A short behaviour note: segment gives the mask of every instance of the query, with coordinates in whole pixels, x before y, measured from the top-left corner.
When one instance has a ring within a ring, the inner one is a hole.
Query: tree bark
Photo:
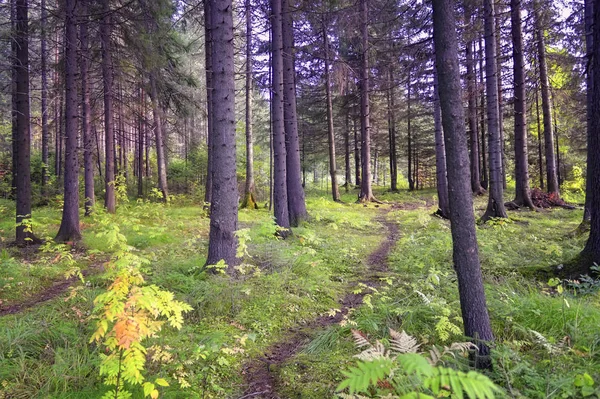
[[[80,0],[80,10],[81,16],[80,33],[81,58],[80,62],[82,93],[82,128],[84,156],[85,216],[89,216],[95,203],[93,161],[93,143],[90,126],[92,117],[91,113],[89,79],[88,75],[89,65],[88,61],[89,57],[88,32],[89,17],[88,16],[88,4],[87,0]]]
[[[345,160],[344,158],[345,164],[345,182],[344,186],[347,193],[348,192],[352,183],[351,172],[350,151],[351,153],[350,144],[350,112],[347,107],[345,110],[345,119],[344,138]]]
[[[284,97],[283,64],[282,9],[281,0],[271,0],[272,14],[271,24],[272,34],[272,95],[273,152],[273,200],[275,221],[279,227],[283,229],[284,234],[290,227],[290,217],[288,209],[288,201],[286,151],[286,139],[284,121]]]
[[[540,4],[538,0],[533,2],[534,9],[535,31],[536,36],[539,68],[539,74],[541,86],[542,109],[544,132],[544,139],[546,163],[546,173],[547,191],[558,196],[560,195],[556,168],[556,164],[554,150],[554,140],[552,128],[552,115],[550,97],[550,92],[547,68],[545,44],[544,34],[542,26]]]
[[[480,150],[481,158],[481,167],[480,171],[481,175],[481,185],[484,190],[487,190],[489,185],[488,176],[488,151],[486,147],[486,97],[484,87],[485,87],[484,76],[484,66],[483,68],[484,52],[482,38],[481,36],[479,39],[479,80],[481,88],[480,91],[480,131],[481,139],[480,137],[481,151]]]
[[[284,112],[286,147],[286,173],[288,197],[288,208],[290,223],[291,226],[297,226],[303,220],[308,218],[305,201],[305,195],[302,186],[299,142],[296,103],[295,78],[294,55],[294,43],[293,20],[290,5],[290,0],[280,0],[282,9],[282,39],[283,45],[282,49],[283,66]]]
[[[586,95],[587,135],[587,141],[590,142],[590,137],[592,133],[591,126],[591,121],[593,117],[592,111],[593,101],[592,103],[593,83],[593,70],[592,66],[593,58],[593,38],[594,0],[584,0],[585,35],[586,55],[587,60],[586,75],[586,86],[587,88]],[[582,228],[590,223],[592,211],[591,202],[593,193],[592,180],[589,174],[586,174],[586,194],[582,224]],[[590,156],[592,152],[588,151],[586,165],[590,165],[591,161]]]
[[[252,25],[250,0],[245,0],[246,26],[246,60],[245,93],[245,119],[246,153],[246,177],[244,194],[244,198],[241,205],[242,208],[258,209],[254,192],[255,190],[253,154],[252,98],[252,32]]]
[[[407,88],[407,150],[408,156],[407,165],[408,169],[407,174],[409,189],[412,192],[415,188],[415,172],[413,154],[414,150],[413,139],[412,140],[411,117],[411,72],[409,67],[408,71]]]
[[[239,193],[237,187],[236,172],[235,105],[235,95],[233,29],[232,0],[214,0],[211,9],[211,17],[214,22],[212,36],[212,53],[214,86],[212,107],[213,113],[213,169],[211,213],[207,265],[215,265],[219,260],[224,260],[231,272],[238,261],[236,254],[238,240],[234,233],[237,229]]]
[[[459,292],[465,335],[474,339],[479,347],[479,355],[476,360],[476,367],[481,368],[491,367],[490,352],[487,343],[494,340],[487,308],[479,257],[469,177],[469,163],[464,121],[464,112],[461,95],[460,72],[458,60],[458,45],[456,35],[456,21],[454,15],[454,2],[449,0],[433,0],[433,30],[436,61],[439,83],[439,93],[442,110],[442,121],[444,129],[446,147],[451,229],[453,241],[453,260],[458,280]]]
[[[45,201],[47,200],[48,194],[48,169],[49,147],[48,107],[48,83],[47,76],[48,72],[47,59],[47,17],[46,0],[41,0],[41,42],[40,47],[41,55],[41,103],[42,143],[42,195]]]
[[[473,44],[472,32],[466,30],[465,35],[467,35],[465,46],[466,63],[466,74],[465,76],[468,102],[468,109],[467,113],[469,130],[470,145],[471,177],[471,186],[473,194],[478,195],[482,195],[486,192],[481,185],[479,144],[479,136],[477,116],[477,96],[475,70],[475,63],[473,57]],[[465,13],[465,25],[468,27],[473,23],[471,0],[466,0],[464,5]]]
[[[169,202],[166,169],[166,164],[164,146],[165,137],[163,133],[163,122],[162,111],[158,95],[155,72],[151,72],[149,77],[150,81],[150,95],[153,111],[155,138],[155,142],[157,154],[158,180],[159,189],[160,189],[163,196],[163,202]]]
[[[368,55],[369,51],[368,28],[368,0],[359,0],[360,12],[361,48],[360,85],[360,99],[361,143],[362,172],[361,187],[359,198],[359,202],[369,202],[375,200],[372,192],[371,177],[371,156],[370,152],[371,144],[371,138],[369,92],[369,68]]]
[[[388,119],[389,143],[390,173],[391,187],[391,191],[394,192],[398,191],[397,182],[398,173],[397,168],[396,132],[395,98],[394,87],[394,73],[393,66],[390,66],[388,72],[388,90],[386,90],[387,97]]]
[[[492,218],[508,218],[504,205],[503,194],[502,161],[502,150],[501,145],[499,119],[497,69],[496,58],[495,21],[493,0],[484,0],[484,22],[485,40],[486,72],[486,98],[488,127],[489,171],[488,206],[481,220],[486,221]]]
[[[326,27],[324,23],[322,31],[324,54],[325,81],[327,112],[329,159],[329,165],[331,181],[332,197],[333,201],[340,202],[340,196],[337,178],[336,153],[333,117],[333,109],[331,91],[331,81],[329,69],[329,44]]]
[[[15,97],[14,102],[16,114],[13,120],[16,124],[14,130],[16,141],[14,149],[16,155],[13,173],[16,187],[16,245],[23,246],[33,243],[36,239],[32,232],[30,223],[32,202],[30,163],[30,148],[31,144],[30,123],[29,70],[28,42],[29,38],[28,23],[28,0],[16,0],[14,41],[15,45],[15,57],[13,61],[13,77],[17,80],[14,84],[15,90]]]
[[[360,156],[361,150],[359,146],[360,141],[359,140],[357,126],[355,118],[353,116],[352,121],[353,125],[354,143],[354,152],[355,174],[355,182],[357,187],[361,187],[361,161]]]
[[[113,97],[113,76],[111,46],[111,31],[110,4],[109,0],[103,0],[103,11],[104,15],[101,23],[100,32],[102,47],[102,70],[104,90],[104,116],[105,138],[105,199],[104,203],[105,207],[109,213],[114,213],[116,209],[115,184],[114,132]]]
[[[212,169],[212,157],[213,117],[213,100],[212,102],[214,84],[213,81],[213,55],[212,48],[213,44],[212,35],[212,1],[204,1],[204,19],[205,41],[205,75],[206,79],[207,117],[207,172],[205,194],[205,203],[211,203],[212,199],[212,180],[213,176]]]
[[[446,152],[444,140],[444,133],[442,123],[440,99],[438,94],[439,90],[437,74],[434,68],[434,81],[433,104],[434,125],[435,133],[436,157],[436,183],[438,198],[438,211],[435,213],[444,218],[449,219],[450,215],[449,199],[448,194],[448,185],[446,164],[447,164]]]
[[[587,167],[587,176],[591,181],[591,207],[594,211],[591,212],[590,234],[587,242],[581,254],[584,268],[583,272],[590,272],[593,263],[600,264],[600,213],[596,210],[600,209],[600,85],[595,83],[592,85],[591,108],[591,114],[588,149],[588,158],[590,161]],[[600,29],[593,28],[593,34],[592,47],[594,56],[600,54]],[[596,0],[593,5],[593,27],[600,27],[600,1]],[[592,56],[591,73],[594,76],[599,76],[600,72],[600,57]]]
[[[77,18],[76,14],[77,0],[65,0],[65,149],[64,200],[61,224],[55,240],[63,242],[81,240],[81,234],[79,224],[79,172],[78,149],[78,101],[77,78],[78,73],[77,60]]]
[[[528,206],[531,210],[535,208],[530,195],[529,177],[528,166],[527,134],[526,111],[527,113],[523,45],[521,15],[521,0],[511,0],[511,30],[513,50],[514,101],[514,140],[515,162],[515,178],[516,186],[514,204],[518,206]]]

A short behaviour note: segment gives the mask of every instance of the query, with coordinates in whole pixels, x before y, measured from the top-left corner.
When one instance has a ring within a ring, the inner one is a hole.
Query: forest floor
[[[268,210],[240,210],[240,227],[246,229],[247,254],[235,277],[204,272],[209,222],[203,208],[182,197],[169,206],[150,202],[122,204],[115,216],[101,213],[82,220],[84,240],[76,248],[47,244],[34,251],[22,251],[9,245],[13,232],[14,205],[0,201],[0,398],[97,398],[107,391],[99,378],[100,347],[89,343],[96,322],[90,318],[94,298],[108,288],[103,266],[112,253],[101,233],[109,225],[118,225],[128,244],[151,263],[143,270],[148,282],[170,291],[195,309],[187,314],[181,331],[166,327],[145,346],[156,345],[167,355],[158,361],[149,355],[145,374],[169,380],[170,386],[161,389],[161,398],[333,398],[345,370],[355,364],[356,349],[350,331],[355,328],[371,339],[387,339],[390,328],[416,336],[425,349],[463,340],[456,281],[451,260],[451,240],[448,222],[431,215],[436,210],[434,191],[392,193],[380,191],[375,194],[386,203],[376,206],[355,204],[356,192],[345,194],[343,204],[331,202],[326,192],[310,192],[306,199],[311,218],[285,240],[278,239]],[[496,339],[493,349],[494,369],[486,374],[504,390],[502,396],[518,398],[582,398],[581,375],[589,374],[597,396],[600,383],[600,283],[585,279],[566,283],[563,291],[537,271],[571,260],[582,248],[586,237],[573,235],[583,212],[559,208],[539,212],[511,211],[509,221],[497,220],[477,227],[489,309]],[[58,229],[61,214],[56,206],[34,209],[34,230],[39,237],[51,237]],[[65,278],[76,266],[83,271],[85,283],[74,277]],[[486,198],[477,198],[475,212],[482,215]],[[467,361],[455,361],[452,366],[467,369]],[[135,398],[143,396],[141,388],[131,388]]]

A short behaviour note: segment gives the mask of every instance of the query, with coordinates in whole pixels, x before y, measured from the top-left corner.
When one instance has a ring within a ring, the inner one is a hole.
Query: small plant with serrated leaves
[[[429,358],[419,352],[420,346],[416,339],[403,331],[399,333],[390,328],[390,337],[388,346],[378,340],[373,345],[362,332],[352,330],[356,347],[364,350],[356,356],[359,360],[356,366],[342,373],[347,377],[339,385],[337,389],[339,397],[345,399],[381,398],[392,399],[431,399],[450,396],[461,399],[467,397],[473,399],[493,399],[499,388],[487,377],[474,371],[464,372],[441,365],[447,355],[467,354],[471,350],[477,350],[476,346],[471,342],[454,343],[441,349],[434,347],[429,351]]]
[[[126,388],[141,384],[145,396],[149,396],[154,399],[160,396],[156,386],[169,386],[168,382],[163,378],[156,378],[153,382],[147,381],[144,374],[147,352],[144,341],[148,338],[157,336],[165,323],[179,330],[183,323],[183,313],[193,310],[188,304],[175,300],[173,294],[154,285],[146,285],[141,269],[149,261],[136,254],[116,225],[106,224],[106,230],[97,235],[105,239],[114,253],[107,265],[106,278],[111,282],[107,290],[96,297],[93,315],[97,320],[96,329],[90,340],[103,345],[106,353],[101,354],[100,374],[104,379],[105,384],[111,386],[111,390],[104,394],[103,399],[131,398],[131,392]]]

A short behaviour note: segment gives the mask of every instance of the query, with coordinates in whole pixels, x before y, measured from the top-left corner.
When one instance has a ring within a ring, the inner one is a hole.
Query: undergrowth
[[[154,200],[122,203],[114,216],[97,209],[92,217],[82,219],[84,241],[74,247],[49,246],[47,252],[23,252],[3,244],[0,248],[0,307],[35,298],[75,268],[86,274],[85,283],[72,282],[73,289],[19,314],[0,317],[0,397],[48,397],[57,398],[100,397],[106,390],[98,377],[101,348],[87,343],[94,330],[93,299],[110,286],[102,276],[115,252],[104,237],[97,234],[116,224],[136,255],[149,260],[142,268],[142,276],[148,284],[174,293],[174,299],[191,305],[180,331],[165,328],[157,338],[147,338],[146,371],[171,383],[160,390],[163,398],[235,398],[241,396],[244,363],[262,356],[267,348],[286,339],[289,329],[339,309],[339,301],[347,292],[365,293],[364,304],[336,325],[314,332],[302,351],[286,363],[271,367],[279,382],[278,392],[281,397],[322,398],[333,397],[347,370],[356,365],[352,328],[389,343],[389,329],[409,331],[425,348],[440,347],[464,340],[455,276],[451,261],[451,242],[448,222],[431,215],[436,210],[432,191],[390,193],[381,191],[375,193],[379,200],[397,202],[400,206],[355,204],[357,191],[342,192],[344,203],[332,203],[325,191],[314,192],[306,198],[311,219],[293,230],[294,234],[285,240],[276,238],[274,221],[266,209],[239,211],[245,246],[242,266],[234,276],[206,274],[203,268],[207,246],[209,221],[202,205],[181,197],[166,206]],[[581,211],[555,210],[540,212],[510,212],[511,221],[479,225],[477,229],[489,308],[496,340],[493,349],[494,370],[485,374],[511,398],[574,398],[598,396],[600,361],[600,298],[593,281],[558,282],[539,277],[536,271],[568,260],[582,248],[585,238],[571,235],[581,220]],[[376,220],[383,215],[400,227],[400,238],[389,258],[388,271],[370,288],[360,284],[367,272],[366,258],[383,240],[384,227]],[[36,233],[42,237],[52,236],[60,222],[60,204],[52,202],[50,206],[33,210]],[[9,201],[0,201],[0,242],[7,243],[12,239],[14,207]],[[448,366],[468,372],[468,364],[450,362]],[[483,197],[475,203],[476,214],[482,213]],[[135,398],[143,394],[143,390],[132,390]]]

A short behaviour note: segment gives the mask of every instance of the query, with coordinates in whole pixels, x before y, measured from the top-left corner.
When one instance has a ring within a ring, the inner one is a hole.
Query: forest
[[[70,398],[389,399],[600,398],[600,79],[600,0],[0,0],[0,398]]]

